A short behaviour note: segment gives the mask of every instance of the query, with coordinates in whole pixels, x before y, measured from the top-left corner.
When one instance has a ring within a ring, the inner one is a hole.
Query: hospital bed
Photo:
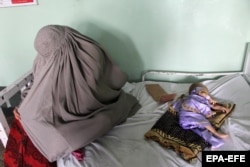
[[[84,153],[84,160],[79,161],[71,154],[66,157],[59,159],[57,162],[58,167],[141,167],[186,166],[186,167],[193,166],[197,167],[201,166],[200,153],[195,161],[189,162],[181,158],[179,154],[170,148],[164,147],[157,142],[145,138],[145,135],[166,111],[170,103],[158,103],[150,96],[145,87],[146,84],[159,84],[167,93],[175,93],[177,97],[187,93],[189,87],[193,81],[197,81],[201,82],[207,86],[212,96],[216,97],[219,101],[222,100],[235,103],[236,105],[232,114],[225,121],[221,127],[220,130],[229,134],[229,138],[225,140],[225,144],[219,150],[250,150],[250,88],[249,84],[250,78],[250,45],[248,44],[246,49],[243,66],[240,71],[218,72],[186,72],[166,71],[152,70],[146,71],[142,74],[142,78],[140,82],[128,82],[124,85],[123,90],[137,98],[142,107],[138,111],[136,114],[129,118],[123,123],[116,126],[105,135],[92,142],[82,149]],[[11,98],[29,84],[32,79],[32,73],[29,72],[0,92],[0,134],[3,145],[6,146],[9,130],[9,125],[3,112],[1,107],[11,107]]]

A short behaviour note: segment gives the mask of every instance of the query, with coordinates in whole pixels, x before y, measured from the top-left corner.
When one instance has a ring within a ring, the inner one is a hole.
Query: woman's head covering
[[[208,94],[208,88],[204,85],[200,83],[193,83],[189,88],[189,94],[193,94],[192,93],[198,94],[200,92],[204,92]]]
[[[34,82],[28,94],[20,106],[19,110],[22,123],[29,136],[33,142],[44,155],[51,161],[53,161],[79,148],[84,146],[94,139],[106,132],[118,123],[126,119],[126,117],[135,111],[131,109],[138,104],[136,99],[120,90],[127,80],[126,76],[112,61],[105,51],[98,43],[75,30],[67,26],[55,25],[49,25],[40,29],[35,39],[34,46],[37,51],[37,55],[34,61],[33,68]],[[48,138],[47,134],[50,134]]]

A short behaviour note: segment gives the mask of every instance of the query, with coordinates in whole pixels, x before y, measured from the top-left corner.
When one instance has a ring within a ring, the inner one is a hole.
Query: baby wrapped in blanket
[[[224,143],[223,139],[228,137],[228,135],[226,134],[220,133],[215,130],[208,119],[212,117],[215,113],[215,111],[219,111],[227,113],[229,112],[229,109],[225,107],[216,104],[216,101],[212,99],[209,95],[208,88],[204,85],[199,83],[195,83],[190,86],[189,91],[189,95],[185,96],[186,97],[178,99],[173,105],[174,109],[178,111],[179,117],[179,122],[180,126],[184,129],[189,129],[200,136],[205,140],[212,146],[211,149],[215,149],[218,148],[224,144]]]

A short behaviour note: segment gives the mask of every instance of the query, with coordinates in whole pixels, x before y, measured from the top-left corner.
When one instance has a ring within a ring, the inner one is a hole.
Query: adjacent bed
[[[146,88],[146,85],[153,84],[157,84],[165,91],[170,94],[176,94],[174,100],[183,94],[186,94],[191,83],[184,79],[192,77],[198,79],[208,87],[212,96],[216,98],[220,102],[226,102],[235,104],[233,111],[222,124],[219,129],[229,134],[229,138],[225,140],[225,144],[219,150],[250,150],[250,99],[249,72],[249,46],[246,55],[245,62],[242,71],[236,72],[210,73],[193,73],[157,71],[148,71],[144,73],[140,82],[129,82],[124,85],[123,90],[137,98],[142,106],[138,112],[123,123],[115,127],[107,134],[91,143],[81,150],[84,152],[84,160],[79,161],[71,154],[57,161],[58,167],[134,167],[179,166],[190,166],[201,167],[201,152],[197,152],[196,157],[190,161],[183,158],[183,154],[180,150],[165,146],[153,139],[144,137],[168,110],[170,102],[160,103],[154,100]],[[11,85],[1,92],[1,106],[6,105],[10,106],[9,99],[32,79],[31,73],[29,73]],[[9,127],[4,115],[1,110],[1,139],[4,145],[6,144]],[[155,81],[148,79],[152,75],[165,75],[174,77],[185,76],[182,80],[177,82],[161,80]]]

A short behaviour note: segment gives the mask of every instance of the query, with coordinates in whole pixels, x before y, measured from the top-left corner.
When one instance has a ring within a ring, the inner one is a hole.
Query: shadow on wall
[[[111,27],[107,27],[106,25],[99,26],[95,24],[89,22],[85,23],[79,24],[76,27],[80,32],[92,38],[102,45],[109,55],[113,60],[121,69],[123,71],[128,74],[128,80],[131,81],[139,81],[141,77],[141,74],[144,69],[143,68],[143,64],[140,56],[133,42],[129,37],[129,36]]]

